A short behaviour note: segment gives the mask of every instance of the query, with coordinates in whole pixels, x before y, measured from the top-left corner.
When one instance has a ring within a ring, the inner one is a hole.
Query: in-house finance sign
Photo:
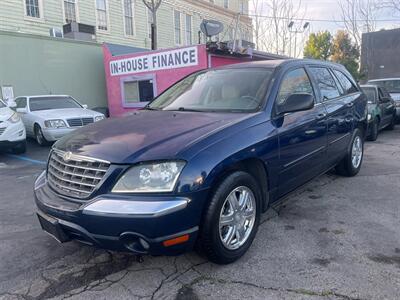
[[[152,71],[162,70],[185,67],[194,66],[198,65],[198,51],[197,47],[189,47],[174,50],[134,57],[113,61],[110,62],[110,71],[112,76]]]

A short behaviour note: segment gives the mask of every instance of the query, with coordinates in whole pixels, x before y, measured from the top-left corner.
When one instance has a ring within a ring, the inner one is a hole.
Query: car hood
[[[0,122],[2,122],[8,120],[14,112],[14,111],[7,107],[2,107],[4,108],[0,108]]]
[[[139,161],[176,158],[178,154],[202,139],[215,133],[228,126],[248,118],[253,114],[231,113],[206,113],[159,111],[150,111],[144,110],[125,117],[105,120],[80,128],[70,135],[64,137],[55,144],[55,148],[65,151],[70,151],[77,154],[101,159],[116,163],[131,163]]]
[[[68,108],[66,109],[57,109],[47,110],[37,111],[31,112],[35,115],[40,117],[44,119],[61,119],[88,117],[93,117],[101,114],[88,109],[78,108]]]

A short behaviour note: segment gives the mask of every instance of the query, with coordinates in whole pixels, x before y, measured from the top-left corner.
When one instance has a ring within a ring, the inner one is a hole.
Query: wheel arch
[[[254,177],[259,185],[262,195],[262,212],[266,211],[268,207],[270,197],[269,194],[269,189],[270,185],[268,173],[268,169],[265,163],[260,159],[255,157],[251,157],[238,161],[236,161],[226,166],[215,174],[214,179],[210,184],[210,194],[208,200],[217,187],[224,179],[228,175],[234,172],[239,171],[243,171],[249,174]]]

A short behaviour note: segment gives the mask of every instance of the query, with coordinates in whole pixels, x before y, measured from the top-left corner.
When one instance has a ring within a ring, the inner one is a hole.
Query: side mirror
[[[82,106],[85,110],[86,108],[87,110],[88,106],[87,104],[83,104]]]
[[[386,103],[391,101],[392,100],[388,97],[381,97],[380,100],[381,103]]]
[[[16,108],[17,104],[15,101],[9,100],[7,104],[9,108]]]
[[[18,108],[17,107],[16,112],[24,114],[28,112],[27,108],[25,107],[23,108]]]
[[[313,108],[314,106],[314,99],[313,95],[306,93],[295,93],[297,94],[292,94],[287,98],[285,102],[277,107],[277,113],[280,114],[288,113],[293,112],[309,110]]]

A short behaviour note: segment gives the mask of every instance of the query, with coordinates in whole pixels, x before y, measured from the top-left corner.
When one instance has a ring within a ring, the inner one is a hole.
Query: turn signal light
[[[189,234],[187,234],[179,237],[164,241],[163,244],[166,247],[172,246],[174,245],[183,243],[188,241],[189,239]]]

